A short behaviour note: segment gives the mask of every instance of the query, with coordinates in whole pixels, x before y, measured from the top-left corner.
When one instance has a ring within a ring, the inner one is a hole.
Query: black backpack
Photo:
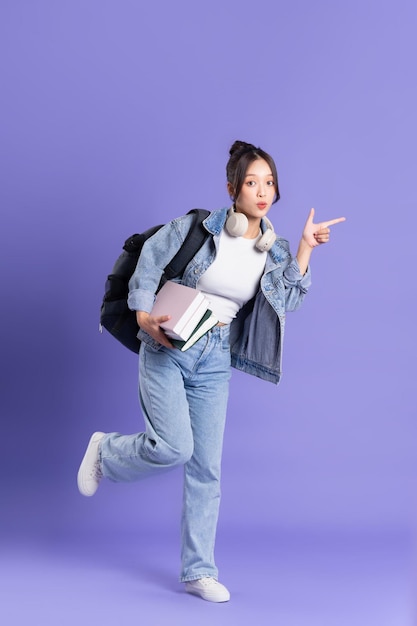
[[[129,309],[127,303],[129,281],[134,272],[143,246],[146,240],[158,231],[163,225],[157,225],[140,234],[134,234],[125,241],[123,251],[114,264],[112,272],[107,278],[105,286],[105,294],[101,305],[100,324],[100,331],[104,328],[126,347],[134,352],[139,353],[140,343],[137,337],[138,329],[136,318],[136,312]],[[181,275],[188,264],[206,240],[209,234],[202,225],[203,220],[211,213],[207,210],[199,209],[193,209],[188,213],[193,215],[193,222],[181,248],[165,268],[158,289],[168,280]]]

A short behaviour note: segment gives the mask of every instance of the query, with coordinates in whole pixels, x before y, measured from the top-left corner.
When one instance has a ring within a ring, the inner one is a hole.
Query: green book
[[[192,345],[218,323],[218,320],[209,308],[204,315],[198,323],[191,334],[188,340],[184,341],[175,339],[170,339],[171,343],[176,347],[182,351],[184,351],[191,347]]]

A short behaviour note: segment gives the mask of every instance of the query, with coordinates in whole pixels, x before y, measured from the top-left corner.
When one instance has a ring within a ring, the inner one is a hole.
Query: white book
[[[170,315],[170,319],[160,325],[169,337],[185,341],[189,338],[195,327],[202,318],[209,307],[209,301],[199,290],[176,283],[172,281],[167,281],[160,290],[157,295],[151,313],[152,316],[157,317],[165,315]]]
[[[208,309],[203,317],[197,325],[187,341],[173,339],[172,344],[182,351],[186,350],[196,343],[199,339],[218,323],[219,320],[217,319],[210,309]]]

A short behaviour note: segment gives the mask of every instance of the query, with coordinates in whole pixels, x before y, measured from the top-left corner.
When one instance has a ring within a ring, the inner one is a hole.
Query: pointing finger
[[[342,222],[343,222],[347,219],[344,217],[340,217],[342,218],[339,218],[324,222],[321,224],[323,228],[327,228],[328,227],[336,224]]]

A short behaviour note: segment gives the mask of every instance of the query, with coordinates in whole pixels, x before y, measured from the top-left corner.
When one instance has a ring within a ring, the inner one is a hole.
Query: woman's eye
[[[274,186],[274,182],[275,181],[271,180],[267,182],[267,185],[270,186]]]
[[[253,181],[247,181],[247,185],[252,187],[256,184],[255,181],[251,180]]]

